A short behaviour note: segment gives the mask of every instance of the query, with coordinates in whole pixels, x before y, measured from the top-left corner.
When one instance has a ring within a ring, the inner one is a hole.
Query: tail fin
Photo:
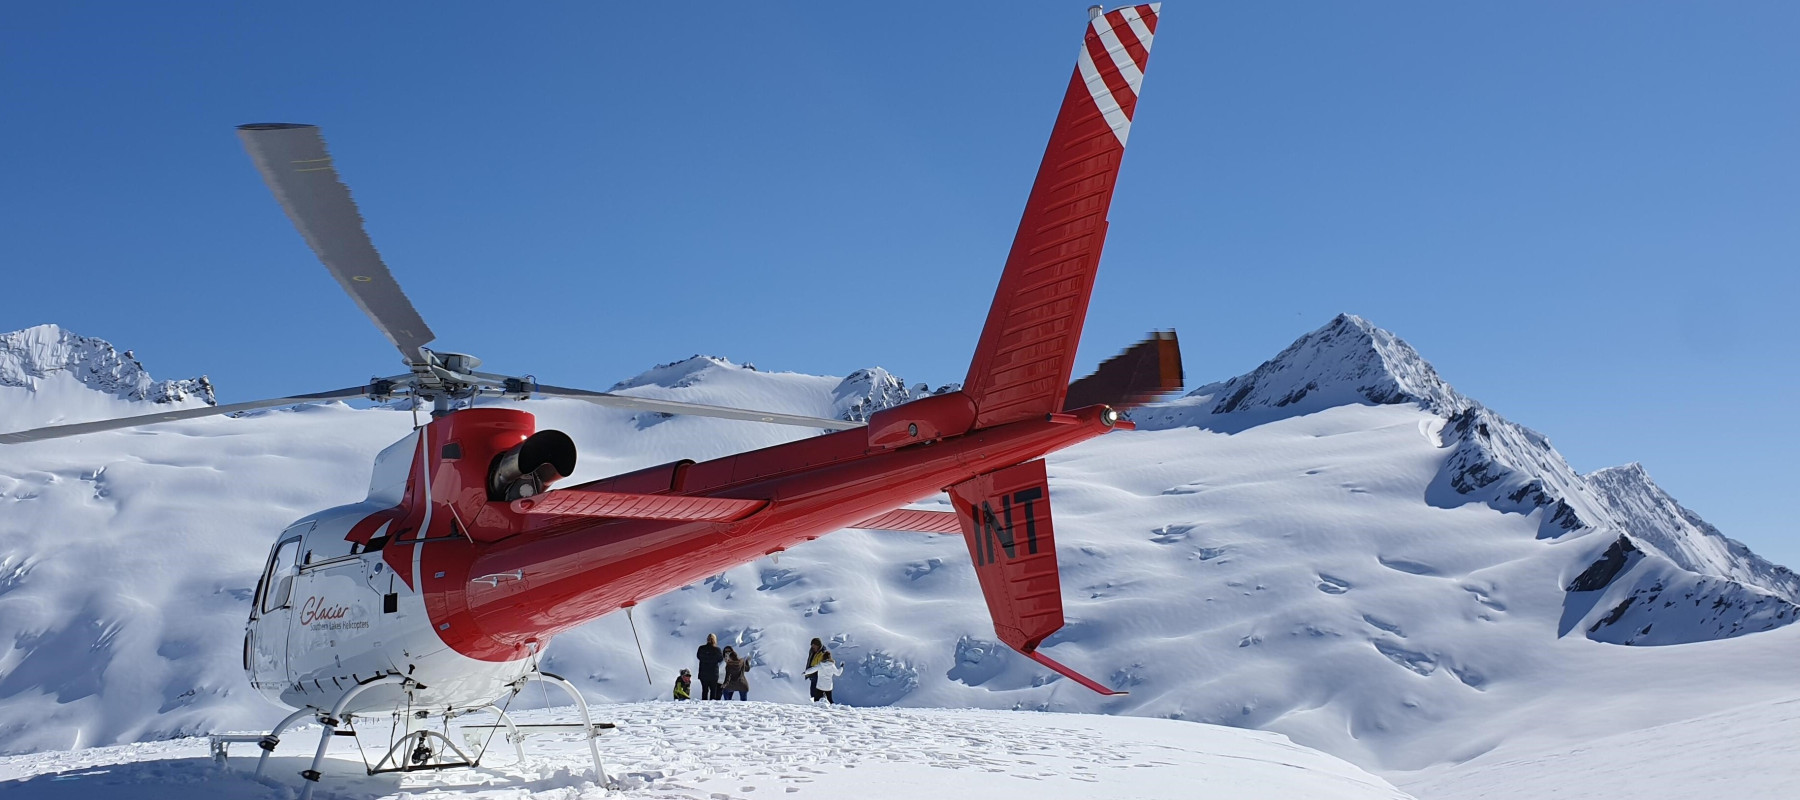
[[[1021,221],[963,389],[977,407],[976,429],[1061,411],[1106,232],[1106,220],[1158,18],[1160,2],[1123,8],[1093,16]]]
[[[1102,695],[1120,694],[1037,652],[1038,645],[1065,624],[1044,460],[1040,459],[982,475],[949,488],[998,637],[1020,653]]]

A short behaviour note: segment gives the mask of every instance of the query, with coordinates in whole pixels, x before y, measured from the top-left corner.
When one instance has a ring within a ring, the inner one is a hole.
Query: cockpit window
[[[263,581],[265,588],[262,609],[265,613],[284,607],[288,604],[296,571],[301,538],[295,537],[283,541],[278,545],[271,559]]]

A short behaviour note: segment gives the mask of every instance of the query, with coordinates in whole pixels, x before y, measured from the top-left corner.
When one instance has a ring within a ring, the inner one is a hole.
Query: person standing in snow
[[[702,687],[702,700],[722,700],[720,669],[724,656],[717,644],[716,634],[707,634],[706,643],[697,649],[696,655],[699,665],[698,674]]]
[[[722,686],[723,692],[723,699],[733,699],[731,695],[736,694],[738,700],[747,700],[748,688],[747,661],[739,658],[734,649],[728,646],[723,649],[725,678]]]
[[[835,704],[833,695],[834,679],[843,674],[843,670],[834,660],[829,650],[821,650],[821,660],[817,664],[808,668],[805,673],[812,676],[816,682],[816,691],[815,700],[822,699],[828,704]]]
[[[691,694],[691,675],[690,671],[686,669],[682,669],[675,682],[673,693],[674,700],[687,700],[692,699]]]
[[[810,696],[813,701],[819,700],[821,696],[817,684],[817,675],[810,672],[811,668],[819,664],[825,651],[821,639],[815,637],[811,641],[805,666],[808,671],[807,675],[808,679]]]

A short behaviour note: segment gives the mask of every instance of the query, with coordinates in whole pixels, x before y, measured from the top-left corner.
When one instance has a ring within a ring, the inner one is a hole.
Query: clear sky
[[[493,369],[598,389],[661,362],[709,352],[771,369],[836,375],[879,364],[915,383],[960,381],[1079,44],[1085,3],[62,3],[12,4],[0,32],[0,265],[0,331],[49,321],[132,348],[158,377],[212,376],[226,402],[333,388],[398,371],[397,357],[318,265],[265,189],[232,131],[241,122],[319,123],[387,261],[449,350],[476,352]],[[1543,431],[1580,470],[1638,460],[1683,503],[1777,562],[1800,564],[1790,505],[1800,441],[1790,411],[1800,380],[1793,310],[1800,284],[1800,5],[1785,2],[1233,3],[1167,2],[1111,218],[1111,235],[1083,346],[1083,369],[1157,326],[1182,332],[1190,384],[1241,374],[1342,310],[1359,314],[1409,340],[1457,387],[1512,419]]]

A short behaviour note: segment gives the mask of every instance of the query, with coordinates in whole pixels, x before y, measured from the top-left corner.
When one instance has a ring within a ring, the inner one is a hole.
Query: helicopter
[[[601,783],[605,781],[588,706],[574,685],[539,669],[540,656],[558,633],[720,572],[845,528],[963,535],[999,639],[1036,663],[1102,695],[1119,693],[1046,656],[1039,646],[1064,623],[1045,455],[1131,425],[1120,413],[1181,388],[1180,346],[1173,331],[1154,333],[1078,381],[1069,380],[1107,228],[1107,216],[1159,14],[1155,3],[1090,12],[1082,47],[962,387],[877,411],[861,422],[666,400],[546,385],[530,377],[483,372],[476,356],[432,349],[435,335],[380,257],[317,126],[285,123],[243,124],[236,133],[276,200],[330,274],[401,355],[407,371],[338,390],[0,434],[0,444],[26,443],[172,421],[308,403],[360,399],[430,408],[429,420],[378,453],[365,500],[297,519],[276,537],[252,597],[242,659],[251,687],[294,711],[267,735],[215,738],[215,754],[228,741],[255,741],[263,750],[258,772],[287,729],[311,717],[323,728],[301,798],[311,797],[329,744],[358,715],[393,715],[406,733],[369,772],[471,766],[480,760],[416,720],[493,711],[513,736],[518,730],[498,703],[535,681],[557,686],[574,698]],[[560,430],[538,430],[532,413],[491,401],[570,398],[607,407],[812,428],[820,435],[707,461],[680,460],[569,487],[560,484],[576,470],[577,444]],[[904,507],[948,492],[952,512]]]

